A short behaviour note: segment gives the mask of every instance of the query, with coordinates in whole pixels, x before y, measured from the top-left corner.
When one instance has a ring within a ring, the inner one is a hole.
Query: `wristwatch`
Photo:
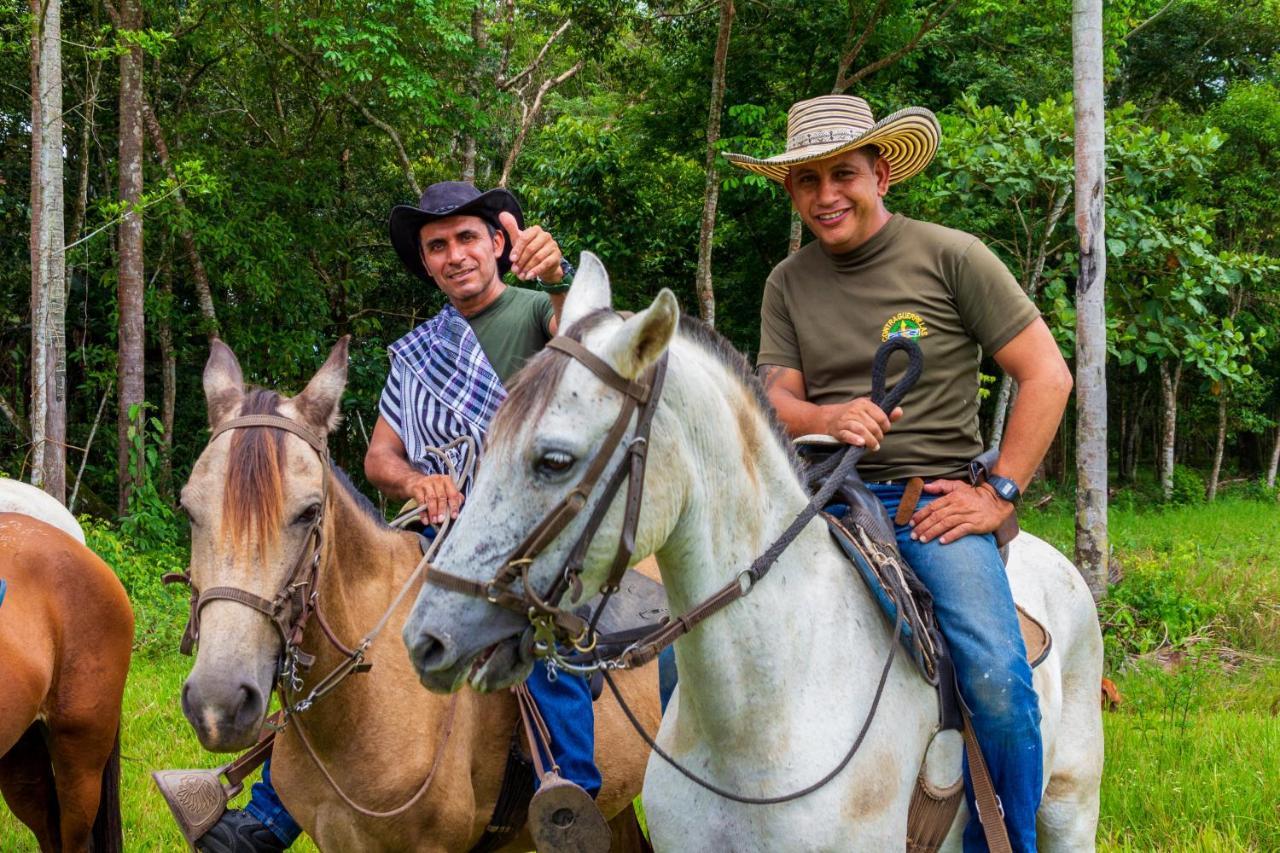
[[[553,295],[557,295],[567,293],[571,286],[576,270],[567,259],[562,258],[560,262],[560,268],[563,273],[563,277],[561,281],[553,284],[546,282],[540,278],[535,279],[537,287],[544,292]]]
[[[992,487],[998,497],[1011,504],[1016,504],[1021,497],[1021,492],[1016,482],[1011,479],[997,475],[991,474],[987,476],[986,482]]]

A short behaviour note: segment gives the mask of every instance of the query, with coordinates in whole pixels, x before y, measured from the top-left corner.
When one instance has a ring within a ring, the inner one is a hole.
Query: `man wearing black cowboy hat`
[[[365,462],[366,477],[392,499],[412,499],[424,509],[423,522],[437,524],[459,513],[469,481],[456,486],[440,458],[425,449],[442,447],[460,436],[468,436],[481,449],[488,424],[506,393],[504,383],[554,335],[573,271],[552,236],[538,225],[526,228],[519,202],[501,187],[482,193],[467,182],[441,182],[428,187],[417,206],[399,205],[391,212],[389,227],[392,244],[409,273],[442,289],[449,302],[438,314],[388,347],[391,365]],[[540,662],[526,683],[550,731],[552,756],[564,779],[580,787],[580,810],[591,809],[602,780],[594,761],[594,726],[590,690],[583,678],[561,675],[553,682]],[[283,850],[302,833],[271,788],[269,761],[245,811],[229,811],[196,845],[206,853]],[[454,470],[465,470],[467,448],[462,445],[448,452]],[[538,289],[507,286],[501,278],[509,270]]]

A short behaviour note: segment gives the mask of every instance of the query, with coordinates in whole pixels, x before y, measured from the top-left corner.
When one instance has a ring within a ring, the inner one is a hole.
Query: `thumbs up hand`
[[[540,279],[551,284],[558,283],[564,275],[560,267],[562,256],[560,248],[552,236],[538,225],[521,230],[512,214],[503,210],[499,215],[500,222],[511,241],[510,259],[512,271],[522,280]]]

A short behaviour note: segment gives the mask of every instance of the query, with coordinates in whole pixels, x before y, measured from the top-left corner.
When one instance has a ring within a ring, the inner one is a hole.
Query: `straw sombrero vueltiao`
[[[922,171],[935,155],[940,140],[940,127],[933,113],[925,108],[911,107],[898,111],[877,122],[864,98],[847,95],[826,95],[795,103],[788,112],[786,152],[777,156],[761,159],[739,154],[725,153],[725,157],[738,166],[784,184],[790,168],[799,164],[825,158],[868,145],[875,145],[890,167],[890,184],[899,183]]]

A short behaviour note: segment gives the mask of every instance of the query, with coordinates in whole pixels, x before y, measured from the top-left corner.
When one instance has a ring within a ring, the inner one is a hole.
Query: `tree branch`
[[[371,124],[383,131],[391,140],[395,147],[398,159],[405,177],[415,195],[421,195],[422,190],[414,174],[411,162],[399,134],[394,127],[376,116],[357,98],[344,88],[339,94]],[[278,33],[273,37],[280,46],[320,79],[331,82],[329,76]]]
[[[907,43],[888,55],[863,67],[846,79],[837,78],[837,86],[832,93],[842,93],[855,83],[895,63],[908,53],[913,50],[924,36],[938,26],[957,4],[958,0],[943,0],[947,4],[939,9],[941,2],[932,6],[917,31]]]
[[[506,187],[515,163],[528,133],[540,112],[542,101],[546,93],[565,82],[581,71],[585,64],[583,60],[579,60],[573,66],[554,78],[546,80],[541,84],[533,101],[526,109],[522,103],[523,115],[520,130],[505,161],[501,177],[498,183],[498,187]]]
[[[530,65],[518,74],[508,80],[498,79],[497,84],[498,91],[508,91],[521,85],[522,81],[528,80],[539,67],[551,47],[568,29],[571,25],[571,18],[566,18],[552,35],[548,39]]]

